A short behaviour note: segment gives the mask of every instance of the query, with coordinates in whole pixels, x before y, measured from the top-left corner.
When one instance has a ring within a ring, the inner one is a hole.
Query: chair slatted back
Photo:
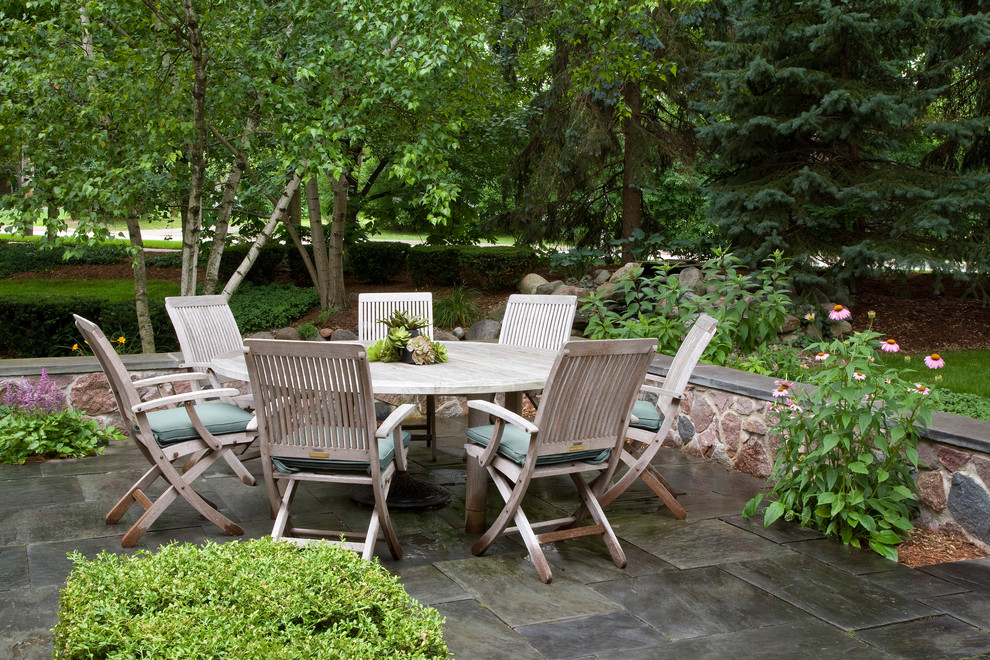
[[[706,314],[700,314],[676,353],[665,378],[663,382],[663,389],[678,393],[683,393],[698,362],[714,335],[717,327],[717,320]],[[657,408],[663,410],[671,401],[671,396],[661,396],[658,401]]]
[[[522,346],[552,350],[559,350],[569,339],[576,310],[577,296],[553,295],[530,295],[514,294],[509,297],[499,337],[499,344]]]
[[[411,316],[418,316],[428,321],[428,325],[420,330],[420,334],[432,340],[434,335],[432,292],[359,294],[358,307],[358,340],[365,342],[374,342],[387,336],[388,328],[382,321],[388,318],[396,311],[401,311]]]
[[[245,343],[247,350],[247,366],[255,402],[260,434],[263,439],[262,451],[270,456],[297,458],[322,458],[336,460],[369,462],[378,469],[376,424],[369,366],[363,346],[355,344],[248,339]]]
[[[188,296],[167,297],[165,301],[166,309],[175,329],[183,355],[184,361],[188,363],[208,363],[217,355],[243,348],[242,338],[235,319],[229,307],[227,297],[220,295]],[[205,372],[204,368],[197,369]]]
[[[102,330],[94,323],[78,315],[73,315],[77,327],[98,360],[108,380],[120,413],[124,421],[136,422],[136,418],[132,412],[132,407],[142,402],[140,396],[119,356],[105,336]],[[135,432],[131,424],[125,423],[123,429],[132,439],[136,439]]]
[[[534,423],[541,429],[537,437],[540,444],[537,455],[559,454],[567,452],[609,448],[618,450],[624,439],[630,412],[656,350],[656,339],[619,339],[609,340],[568,342],[561,350],[550,373]]]

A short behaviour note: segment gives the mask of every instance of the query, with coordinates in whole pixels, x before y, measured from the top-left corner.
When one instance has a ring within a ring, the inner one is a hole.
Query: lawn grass
[[[20,279],[18,280],[0,280],[0,296],[19,295],[42,296],[50,295],[94,297],[115,301],[134,301],[134,285],[132,280],[58,280],[55,286],[52,280],[38,279]],[[180,284],[173,282],[151,279],[148,283],[148,296],[155,299],[180,295]]]
[[[987,375],[990,371],[990,350],[967,350],[963,351],[947,351],[940,354],[946,364],[944,368],[934,370],[927,368],[924,362],[925,354],[882,354],[882,360],[888,366],[900,370],[911,369],[913,373],[903,374],[906,379],[959,393],[976,394],[990,399],[990,379]],[[905,361],[904,357],[911,357],[910,361]],[[939,375],[942,380],[935,380]]]

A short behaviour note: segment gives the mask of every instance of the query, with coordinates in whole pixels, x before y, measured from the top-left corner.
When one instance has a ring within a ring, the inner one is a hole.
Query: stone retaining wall
[[[666,440],[667,445],[761,478],[769,476],[778,442],[765,416],[775,382],[771,379],[730,369],[701,364],[695,370],[677,422]],[[964,535],[980,546],[990,550],[990,423],[942,413],[934,413],[932,427],[926,431],[918,449],[922,465],[915,475],[922,506],[917,521],[929,528],[944,528]],[[42,366],[48,367],[49,378],[66,393],[70,405],[106,423],[121,424],[106,378],[93,358],[67,358],[59,360],[0,360],[0,398],[7,380],[19,381],[22,374],[32,384],[37,382]],[[123,356],[131,373],[143,378],[175,371],[179,361],[176,354],[152,356]],[[439,416],[459,416],[467,412],[464,398],[442,397],[437,403]],[[672,358],[658,355],[650,371],[663,376]],[[418,398],[396,396],[392,402],[413,401]]]

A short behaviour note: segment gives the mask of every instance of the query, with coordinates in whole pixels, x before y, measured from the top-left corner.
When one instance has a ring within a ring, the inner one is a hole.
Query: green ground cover
[[[17,295],[42,296],[48,295],[96,297],[113,301],[125,301],[134,299],[134,285],[132,280],[59,280],[55,286],[52,280],[36,279],[20,279],[16,280],[0,280],[0,296]],[[154,299],[180,295],[180,284],[171,282],[151,279],[148,283],[149,297]]]

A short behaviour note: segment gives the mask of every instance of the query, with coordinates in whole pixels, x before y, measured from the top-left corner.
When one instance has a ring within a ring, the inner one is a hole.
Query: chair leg
[[[509,521],[513,519],[517,508],[519,507],[525,493],[526,485],[517,484],[514,490],[503,475],[493,468],[489,466],[487,470],[505,502],[504,507],[493,523],[477,542],[472,547],[472,553],[477,556],[481,556],[504,531],[508,525]]]
[[[427,395],[426,400],[426,424],[427,442],[431,447],[433,463],[437,461],[437,448],[436,425],[436,399],[434,395]]]
[[[289,519],[289,510],[299,482],[295,480],[288,480],[285,491],[281,499],[280,503],[271,535],[274,538],[283,538]]]
[[[373,522],[380,526],[383,532],[386,543],[393,558],[397,560],[401,559],[403,553],[393,526],[387,506],[387,497],[392,485],[392,474],[384,482],[380,490],[376,485],[372,485],[376,491],[375,510],[373,514]],[[366,542],[365,554],[369,560],[374,553],[374,546],[377,539],[377,530],[369,526]],[[370,547],[370,555],[368,550]]]
[[[573,472],[570,476],[576,487],[583,503],[582,508],[590,514],[595,523],[603,528],[602,537],[613,561],[618,568],[625,568],[627,561],[626,557],[612,528],[606,517],[602,506],[589,486],[579,474]]]
[[[138,499],[143,496],[143,492],[162,475],[160,468],[154,464],[128,491],[111,509],[106,515],[105,520],[106,524],[110,525],[118,523],[123,516]]]
[[[248,486],[254,486],[256,483],[255,479],[242,463],[240,459],[231,451],[228,451],[224,453],[223,457],[234,473]]]

